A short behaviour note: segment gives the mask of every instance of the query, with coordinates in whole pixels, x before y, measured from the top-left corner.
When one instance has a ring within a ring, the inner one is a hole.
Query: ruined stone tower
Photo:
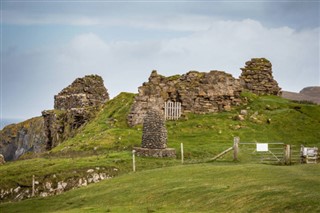
[[[278,85],[277,81],[273,79],[272,70],[272,64],[267,59],[263,58],[254,58],[244,64],[246,64],[245,68],[241,68],[242,72],[240,79],[242,87],[256,94],[261,95],[268,95],[266,94],[275,95],[280,95],[281,93],[281,89]]]
[[[106,88],[104,87],[103,80],[100,76],[94,75],[89,75],[82,78],[78,78],[70,85],[62,90],[61,92],[54,96],[54,110],[46,110],[41,113],[44,119],[45,132],[47,139],[46,148],[48,151],[66,139],[74,135],[76,130],[95,116],[98,107],[102,106],[105,102],[109,100],[109,95]]]

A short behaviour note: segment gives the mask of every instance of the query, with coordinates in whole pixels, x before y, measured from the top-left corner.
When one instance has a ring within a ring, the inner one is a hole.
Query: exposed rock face
[[[49,150],[53,148],[65,140],[75,135],[77,129],[94,117],[98,109],[94,107],[88,107],[86,108],[74,108],[67,110],[46,110],[42,112],[44,120],[45,132],[46,136],[46,149]]]
[[[68,178],[62,179],[57,175],[55,174],[46,175],[45,177],[35,177],[35,186],[34,197],[44,197],[61,194],[61,193],[77,188],[89,185],[90,184],[99,182],[103,180],[110,179],[118,175],[118,168],[112,167],[108,168],[100,167],[95,168],[84,171],[73,171],[72,174]],[[18,186],[5,188],[0,188],[0,202],[17,201],[23,200],[32,197],[32,187],[31,183],[22,186]]]
[[[83,78],[78,78],[70,85],[64,89],[57,95],[55,95],[55,110],[44,110],[42,113],[44,119],[45,133],[47,137],[46,142],[46,147],[48,151],[68,138],[74,136],[77,129],[94,117],[99,107],[109,100],[109,96],[107,90],[104,86],[102,78],[96,75],[90,75]]]
[[[23,122],[6,126],[3,130],[0,131],[0,152],[4,157],[6,161],[16,160],[22,155],[27,152],[40,153],[51,149],[63,141],[75,134],[77,129],[93,118],[102,104],[109,100],[109,96],[107,91],[103,84],[103,81],[101,77],[96,75],[91,75],[76,79],[71,85],[64,89],[57,95],[55,97],[55,110],[46,110],[42,112],[43,116],[41,117],[33,118]]]
[[[147,113],[144,119],[143,128],[142,144],[141,146],[142,148],[157,149],[163,149],[167,148],[167,130],[166,130],[164,117],[161,113],[161,112],[156,110],[150,109]]]
[[[241,103],[240,94],[242,90],[239,80],[235,79],[232,75],[221,71],[211,71],[207,73],[203,72],[191,71],[181,76],[179,75],[168,77],[161,76],[154,70],[149,78],[149,82],[143,84],[139,89],[139,94],[135,97],[135,101],[128,116],[128,122],[130,126],[141,124],[148,109],[153,108],[162,111],[166,101],[174,101],[181,102],[182,108],[182,113],[188,112],[199,113],[217,112],[219,111],[228,110],[233,105],[237,105]]]
[[[243,69],[241,67],[242,73],[240,77],[241,83],[244,89],[246,89],[256,94],[261,95],[269,94],[272,95],[281,95],[281,89],[278,85],[277,81],[274,80],[272,73],[272,64],[267,59],[263,58],[254,58],[247,62],[246,61],[246,65]]]
[[[0,152],[4,157],[6,161],[10,161],[18,159],[23,154],[28,152],[39,153],[45,151],[45,143],[46,137],[44,129],[44,121],[42,117],[36,117],[17,124],[12,124],[7,126],[2,130],[0,132],[0,139],[1,137],[0,146]]]
[[[91,106],[97,106],[105,103],[109,99],[109,95],[106,88],[104,87],[103,80],[100,76],[96,75],[90,75],[83,78],[78,78],[70,85],[62,90],[59,94],[54,96],[54,109],[62,110],[66,110],[74,108],[83,108]]]

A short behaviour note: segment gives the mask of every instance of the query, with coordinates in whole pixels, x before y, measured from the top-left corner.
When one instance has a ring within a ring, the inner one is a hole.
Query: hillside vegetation
[[[134,99],[134,94],[122,93],[106,103],[95,119],[80,129],[74,137],[60,144],[50,152],[34,158],[27,156],[22,160],[8,163],[0,167],[0,188],[15,187],[19,185],[29,185],[33,174],[40,179],[55,174],[63,179],[78,175],[87,169],[96,167],[117,168],[116,178],[83,188],[71,191],[56,197],[27,200],[20,203],[8,203],[0,205],[0,212],[19,212],[23,209],[26,213],[31,211],[48,212],[108,212],[164,212],[209,211],[213,209],[230,212],[234,210],[241,212],[258,211],[261,206],[266,212],[280,212],[304,210],[319,211],[317,203],[319,199],[319,165],[299,165],[284,167],[257,164],[245,156],[240,154],[239,162],[233,162],[231,152],[216,162],[210,162],[211,157],[232,146],[234,137],[239,136],[241,142],[280,142],[294,145],[298,150],[301,144],[308,146],[320,146],[320,105],[298,103],[274,96],[257,96],[250,93],[243,93],[242,98],[247,99],[248,104],[234,107],[231,111],[201,115],[187,114],[179,120],[167,122],[168,138],[168,147],[177,148],[177,159],[165,159],[137,158],[137,173],[131,173],[131,153],[132,147],[141,145],[142,125],[131,128],[127,124],[126,119]],[[184,143],[185,163],[190,165],[180,166],[180,143]],[[247,110],[247,115],[243,116],[244,120],[239,119],[240,110]]]
[[[184,143],[184,157],[189,163],[202,162],[206,162],[222,151],[232,146],[234,137],[240,137],[240,142],[279,142],[293,145],[293,150],[296,154],[299,153],[300,145],[309,146],[319,146],[320,130],[320,106],[313,104],[303,104],[287,100],[277,96],[260,96],[250,93],[243,93],[242,98],[247,100],[247,104],[235,107],[231,111],[219,113],[201,114],[187,114],[178,121],[167,121],[168,139],[168,146],[177,149],[177,158],[180,158],[180,144]],[[97,118],[90,123],[75,137],[67,141],[54,149],[53,153],[59,155],[63,153],[69,153],[81,151],[97,153],[121,152],[126,153],[130,152],[134,146],[140,146],[142,134],[142,126],[128,127],[126,119],[134,98],[134,94],[122,93],[119,96],[108,102]],[[246,154],[240,153],[240,162],[252,161]],[[232,161],[232,154],[230,153],[219,161]],[[241,110],[246,110],[247,115],[242,116],[244,120],[238,119]]]
[[[286,144],[299,145],[319,145],[320,131],[318,131],[320,126],[320,106],[312,104],[303,104],[297,103],[275,96],[259,96],[249,93],[243,93],[242,97],[248,100],[248,104],[233,108],[231,111],[227,112],[206,114],[202,115],[196,114],[187,114],[178,121],[167,121],[168,137],[168,146],[179,149],[180,143],[184,143],[186,150],[190,152],[190,157],[200,158],[209,157],[216,153],[217,149],[223,147],[227,148],[232,145],[234,137],[239,136],[241,141],[250,142],[282,142]],[[133,146],[141,146],[142,126],[132,128],[127,126],[126,119],[135,95],[128,93],[122,93],[107,103],[103,109],[94,120],[87,125],[74,137],[61,144],[52,151],[54,153],[60,153],[74,151],[94,151],[97,153],[102,153],[110,151],[131,151]],[[247,114],[241,122],[237,118],[243,108],[247,110]]]
[[[1,212],[60,212],[130,212],[204,212],[319,212],[320,184],[319,175],[320,165],[306,165],[279,167],[267,165],[248,164],[230,165],[204,164],[195,164],[150,170],[136,173],[127,174],[120,177],[105,181],[82,188],[70,191],[58,196],[46,198],[38,198],[17,203],[9,203],[0,205]]]

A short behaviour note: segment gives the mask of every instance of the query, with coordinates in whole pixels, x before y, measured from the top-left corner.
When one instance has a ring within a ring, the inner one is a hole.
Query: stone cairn
[[[254,58],[249,61],[245,63],[247,65],[243,68],[241,68],[242,72],[241,76],[240,77],[241,83],[244,89],[246,89],[256,94],[261,95],[281,95],[281,89],[278,85],[277,81],[273,79],[272,70],[272,64],[267,59],[263,58]]]
[[[136,146],[134,149],[136,152],[137,156],[158,157],[176,157],[175,149],[171,148],[167,148],[167,130],[166,130],[164,117],[159,110],[151,109],[147,113],[144,119],[143,126],[143,132],[141,148]]]

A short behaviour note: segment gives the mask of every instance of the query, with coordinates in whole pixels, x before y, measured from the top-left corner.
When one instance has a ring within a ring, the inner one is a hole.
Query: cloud
[[[126,39],[119,40],[109,39],[100,33],[94,32],[78,34],[66,44],[55,46],[49,49],[46,47],[28,50],[24,52],[15,51],[3,56],[4,81],[10,80],[23,79],[10,94],[3,102],[7,102],[5,113],[9,114],[9,109],[20,106],[24,103],[32,103],[32,108],[40,112],[44,109],[53,108],[53,95],[71,83],[75,78],[94,73],[102,76],[112,97],[122,91],[137,92],[137,87],[147,80],[152,70],[156,69],[162,74],[167,75],[182,74],[190,70],[207,71],[217,69],[231,73],[237,78],[240,74],[240,67],[243,67],[245,62],[254,57],[265,57],[271,60],[275,78],[284,90],[298,91],[306,86],[319,85],[319,28],[300,31],[287,27],[273,28],[268,28],[257,21],[249,19],[238,21],[218,21],[214,19],[200,18],[189,25],[192,20],[177,16],[176,21],[170,22],[169,29],[192,29],[198,22],[202,22],[198,28],[184,35],[163,39],[159,38],[134,40]],[[165,21],[154,24],[154,28],[160,29],[166,26]],[[146,26],[153,21],[147,20],[138,24]],[[21,97],[21,90],[25,98],[17,99],[13,102],[11,97]],[[7,91],[12,87],[12,83],[4,85]],[[38,102],[41,108],[35,108]],[[130,31],[126,32],[130,35]]]
[[[298,29],[311,28],[319,26],[319,9],[319,2],[315,1],[282,1],[278,2],[272,1],[218,1],[190,2],[165,2],[145,2],[129,1],[121,2],[100,1],[96,2],[76,1],[35,1],[37,2],[29,1],[4,1],[2,4],[2,15],[4,24],[26,25],[60,25],[83,26],[128,26],[145,27],[152,29],[159,27],[163,30],[167,25],[167,29],[175,30],[198,29],[202,27],[209,19],[214,19],[238,21],[249,18],[254,19],[265,25],[272,27],[287,26]],[[179,16],[185,17],[183,19],[189,18],[190,23],[184,23],[176,28],[172,28],[172,23],[180,20]],[[195,19],[200,21],[194,22]],[[195,25],[192,23],[199,23]]]
[[[75,14],[66,14],[62,15],[58,13],[53,14],[49,14],[27,13],[22,13],[19,11],[11,11],[5,10],[3,11],[2,12],[3,21],[5,24],[22,25],[49,25],[47,24],[54,25],[64,25],[83,26],[87,26],[98,25],[99,23],[99,18],[97,18],[93,16],[87,16]]]

